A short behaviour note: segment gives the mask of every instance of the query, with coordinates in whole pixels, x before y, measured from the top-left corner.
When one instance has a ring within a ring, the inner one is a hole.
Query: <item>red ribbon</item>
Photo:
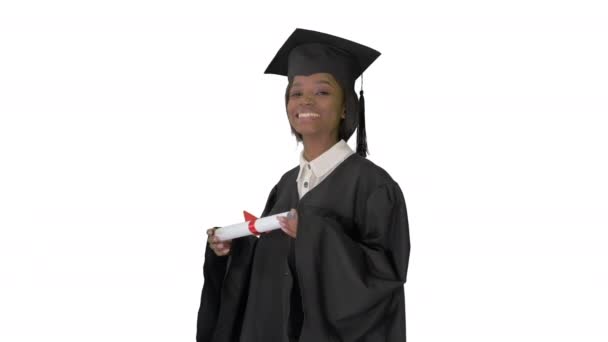
[[[256,219],[251,219],[253,220],[248,221],[248,228],[251,233],[255,235],[260,235],[260,231],[259,233],[255,228],[255,223]]]

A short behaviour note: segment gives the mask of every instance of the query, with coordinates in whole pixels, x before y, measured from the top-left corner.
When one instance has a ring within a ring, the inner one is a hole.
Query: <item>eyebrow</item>
[[[315,82],[315,84],[319,84],[321,83],[326,84],[332,87],[334,86],[328,81],[326,80],[319,80]],[[300,82],[296,82],[292,84],[292,87],[300,86],[301,85]]]

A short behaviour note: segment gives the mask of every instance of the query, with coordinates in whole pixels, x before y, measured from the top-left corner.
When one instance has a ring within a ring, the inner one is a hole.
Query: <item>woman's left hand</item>
[[[281,217],[283,216],[278,216],[277,218],[281,226],[281,228],[286,234],[295,239],[297,235],[298,223],[298,217],[296,209],[292,209],[290,210],[291,218]]]

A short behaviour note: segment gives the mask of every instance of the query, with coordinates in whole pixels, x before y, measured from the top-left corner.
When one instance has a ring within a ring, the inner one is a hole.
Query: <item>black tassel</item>
[[[357,154],[365,158],[368,153],[366,137],[365,124],[365,103],[364,99],[363,90],[360,90],[359,105],[358,121],[357,136]]]

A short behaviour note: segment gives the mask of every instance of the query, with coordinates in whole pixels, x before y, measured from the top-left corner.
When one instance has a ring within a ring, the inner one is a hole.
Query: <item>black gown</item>
[[[203,269],[205,278],[198,317],[197,342],[249,342],[398,341],[406,341],[404,289],[410,251],[409,229],[405,201],[400,187],[385,170],[357,154],[352,154],[340,164],[319,184],[299,199],[296,180],[299,170],[298,166],[285,173],[271,191],[261,217],[267,216],[297,208],[298,214],[298,230],[296,239],[291,238],[280,229],[265,233],[258,238],[251,236],[234,239],[230,256],[217,257],[207,244]]]

